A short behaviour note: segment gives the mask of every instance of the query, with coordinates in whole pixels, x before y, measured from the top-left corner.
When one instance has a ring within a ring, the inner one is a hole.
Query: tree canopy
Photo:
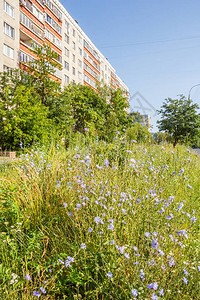
[[[181,95],[179,99],[172,99],[170,98],[166,99],[161,108],[158,112],[161,116],[161,120],[157,121],[159,130],[169,133],[171,136],[174,146],[178,143],[184,143],[193,144],[198,138],[200,134],[200,116],[196,109],[200,109],[197,104],[192,103],[192,101]]]

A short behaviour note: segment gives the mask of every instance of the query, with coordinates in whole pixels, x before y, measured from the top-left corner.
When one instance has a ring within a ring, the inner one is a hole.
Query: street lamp
[[[200,82],[199,84],[197,84],[191,87],[190,91],[189,89],[188,100],[190,100],[190,95],[193,88],[197,86],[200,86]]]

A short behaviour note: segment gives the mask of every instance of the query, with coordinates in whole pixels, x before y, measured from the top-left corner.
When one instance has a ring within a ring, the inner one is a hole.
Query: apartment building
[[[57,61],[62,66],[62,70],[57,69],[53,77],[60,82],[64,86],[74,82],[86,85],[95,89],[96,85],[96,81],[103,81],[107,84],[112,86],[114,89],[121,88],[128,97],[129,93],[129,89],[116,73],[114,68],[83,31],[76,20],[74,20],[64,6],[57,0],[0,0],[0,28],[1,32],[0,39],[0,71],[12,69],[18,67],[25,69],[25,63],[36,58],[31,49],[35,45],[42,45],[47,42],[58,55]]]

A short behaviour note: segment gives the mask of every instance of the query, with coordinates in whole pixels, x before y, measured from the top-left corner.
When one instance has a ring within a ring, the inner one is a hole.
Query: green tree
[[[200,116],[197,112],[198,106],[197,104],[193,104],[191,100],[185,98],[182,94],[179,99],[172,99],[170,98],[166,99],[161,108],[158,112],[161,116],[161,120],[157,121],[159,130],[166,132],[170,134],[173,142],[174,148],[177,143],[184,143],[191,144],[195,142],[199,136],[200,132],[199,127],[200,129]]]
[[[127,139],[129,142],[134,141],[141,143],[150,142],[152,139],[151,133],[148,131],[147,127],[141,125],[140,123],[136,122],[134,125],[127,130]]]
[[[17,84],[11,81],[8,76],[4,73],[0,78],[0,146],[4,149],[12,149],[17,150],[22,142],[26,144],[30,144],[35,141],[44,140],[47,136],[52,123],[47,119],[48,113],[48,109],[41,103],[41,99],[34,90],[34,88],[22,84]]]
[[[118,90],[113,91],[109,102],[111,110],[116,116],[117,122],[117,130],[121,131],[122,132],[126,130],[129,126],[129,116],[128,114],[129,104],[126,97],[125,98],[121,89],[116,89]]]
[[[55,74],[57,69],[61,71],[62,67],[58,60],[59,56],[55,51],[53,51],[50,45],[44,43],[42,47],[33,44],[32,52],[36,55],[37,59],[34,60],[27,63],[26,64],[27,69],[26,70],[31,78],[33,86],[40,96],[43,104],[47,105],[51,105],[52,101],[57,97],[59,97],[60,90],[61,86],[59,81],[52,78]]]
[[[63,97],[68,100],[68,102],[71,106],[71,110],[74,122],[73,128],[74,132],[78,131],[84,134],[86,126],[88,129],[94,129],[97,133],[104,122],[104,115],[106,107],[106,101],[99,96],[92,88],[86,86],[80,85],[70,85],[66,87],[63,93]]]

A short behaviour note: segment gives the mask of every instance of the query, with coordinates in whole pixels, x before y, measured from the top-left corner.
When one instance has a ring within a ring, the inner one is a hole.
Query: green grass
[[[181,145],[175,149],[170,146],[151,146],[127,145],[122,141],[116,140],[113,144],[81,142],[71,147],[67,150],[57,147],[44,148],[30,151],[19,160],[0,169],[0,221],[0,295],[2,299],[36,299],[32,292],[39,291],[41,299],[156,299],[155,293],[159,299],[200,299],[200,224],[199,220],[200,202],[200,159]],[[26,274],[30,274],[31,280],[25,279]],[[147,288],[151,283],[156,283],[153,288]],[[41,286],[45,288],[46,294],[40,291]],[[133,289],[137,290],[137,296],[132,295]],[[163,288],[164,295],[160,292]]]

